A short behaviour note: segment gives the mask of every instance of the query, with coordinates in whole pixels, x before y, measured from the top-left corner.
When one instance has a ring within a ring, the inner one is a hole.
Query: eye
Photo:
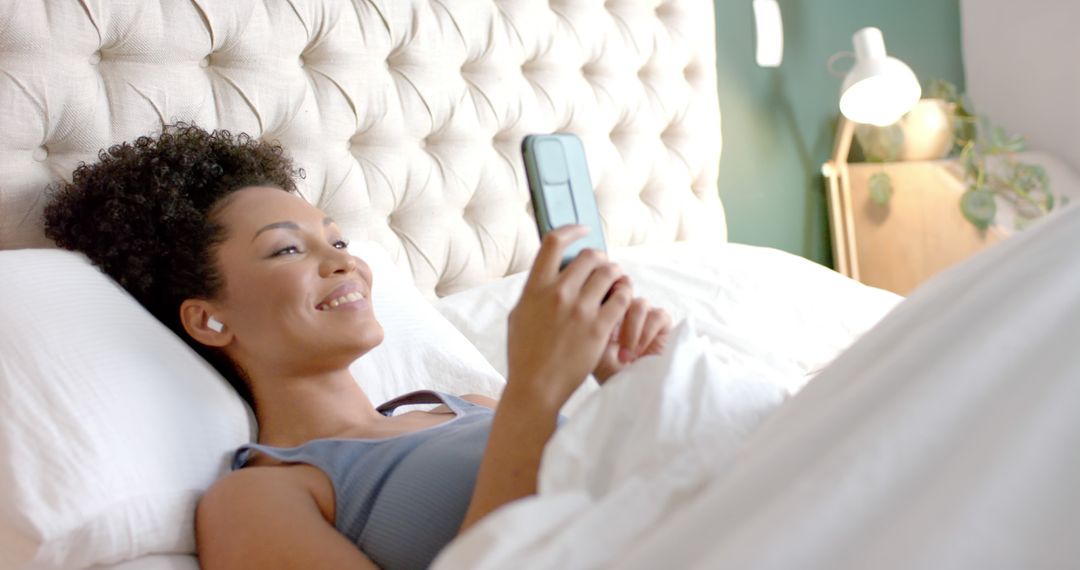
[[[338,249],[346,249],[349,244],[348,240],[340,239],[333,242],[333,246]]]
[[[272,258],[273,257],[295,253],[299,253],[300,249],[294,245],[290,245],[276,251],[272,254]]]

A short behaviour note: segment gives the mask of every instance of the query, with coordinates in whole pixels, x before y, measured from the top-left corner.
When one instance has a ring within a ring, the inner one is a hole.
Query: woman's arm
[[[540,460],[545,445],[555,430],[558,410],[597,364],[611,334],[630,305],[632,294],[628,281],[617,266],[609,262],[602,253],[586,250],[560,272],[559,266],[563,250],[585,233],[582,226],[567,226],[548,233],[545,237],[519,302],[510,314],[508,338],[509,362],[507,386],[497,408],[472,499],[461,529],[463,531],[492,511],[509,502],[535,493]]]
[[[305,465],[286,468],[252,467],[233,472],[215,483],[199,502],[196,517],[196,532],[200,565],[205,570],[251,568],[300,569],[316,568],[327,569],[377,570],[377,566],[329,523],[320,508],[310,487],[300,475]]]

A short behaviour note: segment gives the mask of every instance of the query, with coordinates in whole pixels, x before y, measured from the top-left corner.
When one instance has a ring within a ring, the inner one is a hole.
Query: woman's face
[[[216,251],[219,268],[224,277],[224,292],[214,303],[216,317],[233,336],[225,351],[247,371],[268,370],[276,374],[308,374],[339,370],[379,344],[384,332],[375,318],[370,300],[372,274],[366,263],[348,253],[346,240],[334,221],[298,195],[274,188],[248,187],[233,193],[215,215],[216,221],[225,227],[227,237]]]

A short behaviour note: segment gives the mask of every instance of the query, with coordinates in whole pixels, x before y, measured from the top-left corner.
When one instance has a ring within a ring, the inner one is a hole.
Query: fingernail
[[[618,354],[620,362],[626,363],[631,361],[633,358],[633,353],[628,349],[624,348],[620,348]]]

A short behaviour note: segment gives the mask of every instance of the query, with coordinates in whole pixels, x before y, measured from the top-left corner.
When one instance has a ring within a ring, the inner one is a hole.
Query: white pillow
[[[207,363],[80,255],[54,250],[0,251],[0,323],[0,481],[0,547],[6,567],[76,568],[102,562],[114,562],[150,552],[183,552],[194,550],[193,517],[197,497],[226,469],[229,452],[250,439],[252,431],[243,403]]]
[[[254,427],[245,405],[209,365],[82,256],[59,250],[0,251],[0,492],[0,568],[73,568],[121,561],[152,553],[194,553],[193,513],[200,494],[226,470],[234,448],[252,439]],[[351,368],[376,404],[402,392],[423,388],[497,395],[503,380],[464,337],[445,321],[375,245],[361,244],[355,249],[372,267],[375,278],[372,303],[386,331],[385,344]]]
[[[381,403],[406,392],[425,388],[456,394],[480,394],[495,398],[499,396],[505,383],[503,378],[469,340],[439,313],[413,284],[412,277],[396,266],[385,249],[371,241],[350,245],[350,252],[364,260],[372,268],[373,278],[372,300],[374,312],[385,333],[383,343],[353,364],[350,369],[373,403]]]
[[[652,304],[665,308],[676,322],[693,316],[699,333],[711,340],[714,353],[724,362],[748,369],[756,367],[769,378],[781,379],[786,390],[794,392],[852,342],[890,311],[902,298],[890,292],[866,286],[801,257],[774,249],[727,243],[676,242],[613,249],[610,255],[632,279],[636,295],[646,297]],[[504,376],[506,372],[507,316],[520,296],[527,274],[523,272],[474,289],[441,298],[434,304],[438,310],[473,342]]]

